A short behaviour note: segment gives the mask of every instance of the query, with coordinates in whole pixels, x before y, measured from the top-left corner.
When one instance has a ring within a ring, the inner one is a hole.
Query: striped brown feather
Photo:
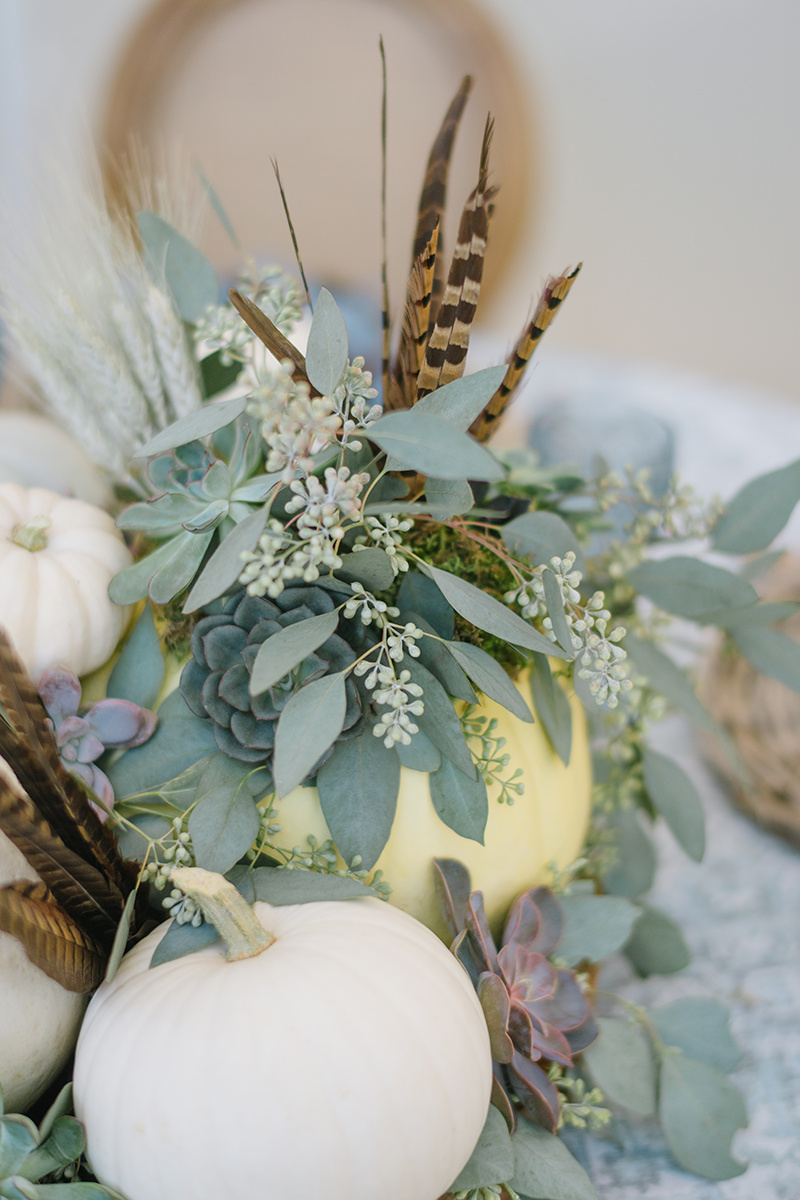
[[[488,187],[488,156],[493,126],[491,118],[487,120],[482,149],[478,184],[468,198],[462,214],[457,241],[442,301],[426,346],[425,359],[418,378],[418,398],[460,377],[464,370],[471,328],[479,298],[489,226],[490,205],[498,189]]]
[[[394,374],[398,389],[394,396],[390,393],[391,402],[387,407],[411,407],[416,399],[417,378],[424,360],[431,301],[431,294],[438,241],[439,227],[437,223],[423,252],[416,258],[408,281],[406,302]]]
[[[21,852],[35,872],[47,886],[65,913],[101,942],[110,944],[123,910],[125,898],[122,892],[108,880],[101,870],[87,862],[63,843],[27,796],[19,796],[4,780],[0,780],[0,829]]]
[[[306,371],[305,356],[280,331],[261,309],[247,297],[243,296],[236,289],[230,288],[227,293],[230,301],[247,325],[278,361],[289,360],[293,363],[292,379],[296,382],[305,382],[309,387],[313,397],[321,394],[310,384]]]
[[[18,939],[32,963],[67,990],[82,994],[90,992],[102,981],[108,956],[105,950],[58,906],[45,884],[23,881],[0,888],[0,929]]]
[[[533,315],[508,358],[508,368],[502,384],[490,401],[482,414],[475,420],[470,431],[478,440],[487,441],[496,427],[497,423],[513,398],[515,392],[521,381],[527,366],[541,339],[570,290],[583,264],[579,264],[573,270],[548,279]]]
[[[445,207],[448,177],[455,136],[462,115],[472,86],[472,77],[466,75],[448,109],[430,152],[418,208],[418,217],[412,255],[412,266],[425,250],[436,225],[441,223]],[[444,286],[444,262],[442,257],[436,270],[433,283],[431,317],[435,315]]]

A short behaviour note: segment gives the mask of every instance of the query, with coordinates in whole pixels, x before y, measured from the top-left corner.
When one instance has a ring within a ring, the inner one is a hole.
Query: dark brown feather
[[[313,397],[321,394],[310,384],[306,371],[305,357],[280,331],[255,303],[232,288],[227,291],[229,299],[247,325],[278,361],[289,360],[293,365],[292,377],[295,382],[305,382],[309,387]]]
[[[425,248],[415,261],[407,284],[407,295],[394,374],[397,387],[395,394],[390,391],[388,408],[410,408],[416,400],[417,380],[424,358],[427,339],[434,270],[437,250],[439,227],[437,223]]]
[[[478,440],[487,441],[510,403],[523,377],[528,364],[546,330],[553,320],[561,304],[569,292],[583,264],[579,264],[576,268],[557,277],[550,277],[537,304],[533,315],[507,359],[508,368],[502,384],[482,413],[473,424],[470,431]]]
[[[0,929],[19,940],[32,963],[67,990],[82,994],[90,992],[102,982],[107,958],[107,951],[90,936],[58,906],[45,884],[23,881],[0,888]]]

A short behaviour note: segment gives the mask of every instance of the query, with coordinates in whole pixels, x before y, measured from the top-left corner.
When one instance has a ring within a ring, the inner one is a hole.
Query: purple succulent
[[[56,664],[42,675],[38,684],[38,691],[53,725],[61,761],[65,768],[84,782],[108,810],[114,805],[114,794],[110,781],[95,761],[108,749],[128,749],[142,744],[153,734],[157,721],[156,714],[127,700],[106,699],[86,707],[80,713],[81,687],[78,677],[67,668]],[[93,804],[102,821],[107,819],[107,812]]]
[[[563,932],[564,914],[557,897],[545,887],[532,888],[513,903],[507,919],[499,952],[490,931],[481,892],[471,892],[467,868],[454,860],[436,860],[437,885],[444,914],[455,940],[452,949],[472,978],[487,1019],[495,1067],[495,1082],[492,1101],[501,1111],[513,1130],[516,1109],[510,1098],[514,1095],[526,1117],[552,1131],[559,1126],[560,1095],[545,1069],[550,1062],[571,1068],[574,1055],[593,1042],[598,1031],[577,978],[571,970],[556,968],[549,960]]]

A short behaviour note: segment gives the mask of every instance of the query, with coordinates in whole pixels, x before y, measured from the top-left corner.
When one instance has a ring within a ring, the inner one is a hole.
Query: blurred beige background
[[[474,5],[493,25],[519,75],[523,108],[517,125],[504,113],[504,169],[513,171],[515,154],[534,171],[514,255],[488,314],[490,329],[511,337],[547,273],[583,259],[586,268],[547,344],[564,352],[601,353],[626,361],[662,363],[800,399],[800,360],[796,328],[800,311],[800,76],[795,65],[800,37],[800,5],[790,0],[508,0],[474,0]],[[129,34],[149,6],[146,0],[0,0],[0,174],[5,189],[26,196],[20,164],[47,144],[77,145],[86,128],[99,129],[113,71]],[[213,81],[200,53],[178,91],[193,77],[203,87],[245,78],[255,111],[261,107],[278,66],[292,86],[268,121],[290,132],[309,100],[327,139],[350,155],[349,185],[371,199],[378,189],[377,136],[359,141],[360,131],[379,121],[380,73],[377,54],[335,49],[331,42],[337,10],[382,9],[381,0],[327,0],[325,22],[303,22],[298,42],[283,34],[237,44]],[[431,111],[418,162],[407,166],[410,194],[419,186],[425,153],[451,86],[433,82],[422,45],[417,53],[385,10],[390,89],[410,88]],[[278,148],[262,133],[252,139],[252,156],[262,169]],[[325,127],[331,113],[355,106],[352,129]],[[244,170],[238,181],[214,179],[220,193],[251,188]],[[198,127],[212,123],[215,106],[198,96]],[[479,134],[485,106],[477,95],[473,120]],[[477,146],[464,146],[466,169],[473,172]],[[315,200],[321,213],[327,197],[322,185]],[[451,61],[443,74],[457,78],[459,65]],[[332,236],[368,236],[357,227]],[[390,203],[390,221],[401,208],[397,195]],[[275,0],[246,0],[267,10]],[[506,178],[506,193],[521,181]]]

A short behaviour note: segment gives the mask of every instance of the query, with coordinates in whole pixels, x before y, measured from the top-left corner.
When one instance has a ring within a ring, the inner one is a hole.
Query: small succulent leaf
[[[402,766],[407,769],[428,774],[438,769],[442,760],[441,753],[421,730],[412,736],[410,744],[406,747],[400,743],[395,744],[395,751]]]
[[[66,667],[56,664],[45,671],[40,677],[37,684],[37,690],[49,716],[57,729],[65,719],[76,715],[80,704],[82,689],[77,675]]]
[[[558,946],[558,955],[570,968],[582,961],[597,962],[616,952],[627,942],[634,924],[640,915],[640,910],[627,899],[619,896],[581,895],[563,895],[560,902],[566,918],[566,926]]]
[[[175,551],[174,540],[168,540],[150,554],[117,573],[112,579],[109,586],[109,597],[116,604],[123,606],[133,604],[147,597],[150,582],[159,569],[169,562]],[[194,535],[184,534],[180,535],[187,538]]]
[[[733,1158],[730,1151],[733,1135],[747,1124],[747,1114],[741,1094],[724,1073],[707,1063],[685,1057],[681,1054],[668,1054],[663,1059],[660,1082],[659,1113],[661,1126],[668,1146],[682,1167],[706,1179],[721,1180],[736,1177],[744,1172],[746,1165]]]
[[[438,635],[446,640],[452,639],[454,632],[454,610],[433,580],[417,571],[410,571],[404,575],[396,603],[400,609],[416,612],[426,620]]]
[[[149,964],[151,969],[177,958],[183,957],[213,943],[221,940],[215,927],[209,923],[204,923],[196,927],[189,923],[179,924],[177,920],[173,920],[155,950]]]
[[[469,1191],[502,1183],[510,1179],[514,1171],[514,1150],[505,1120],[497,1108],[490,1105],[485,1124],[472,1155],[448,1191],[453,1192]]]
[[[341,876],[320,873],[310,870],[299,869],[269,868],[256,868],[252,873],[255,898],[277,906],[332,900],[358,899],[367,896],[376,896],[371,888],[357,880]]]
[[[514,1175],[510,1181],[515,1189],[530,1200],[598,1200],[597,1194],[588,1175],[567,1149],[563,1141],[552,1133],[527,1122],[520,1122],[513,1139],[515,1166]]]
[[[165,604],[190,584],[201,564],[214,533],[213,528],[197,533],[186,532],[174,538],[169,544],[173,550],[172,555],[157,571],[150,581],[148,592],[151,600],[156,604]]]
[[[602,1091],[609,1102],[639,1116],[653,1116],[657,1109],[657,1068],[651,1042],[640,1024],[614,1018],[599,1017],[597,1021],[599,1028],[599,1038],[584,1052],[583,1059],[595,1083]]]
[[[497,952],[486,915],[482,893],[474,890],[469,896],[465,916],[465,924],[475,961],[481,963],[481,971],[498,972]]]
[[[345,672],[329,673],[297,689],[289,699],[277,723],[273,773],[278,797],[282,798],[303,781],[341,732],[346,714]]]
[[[466,742],[461,724],[450,699],[442,686],[434,676],[415,659],[410,659],[407,664],[413,682],[423,687],[424,712],[415,719],[419,727],[442,754],[447,759],[471,780],[477,780],[478,773]]]
[[[529,681],[531,697],[535,713],[539,718],[550,742],[554,750],[565,766],[569,766],[572,744],[572,714],[569,701],[563,690],[553,677],[548,658],[544,654],[536,653],[532,657]]]
[[[331,293],[324,286],[320,291],[314,310],[306,347],[306,373],[311,384],[323,395],[331,395],[340,381],[348,361],[348,337],[344,319]]]
[[[705,848],[705,820],[701,799],[691,779],[675,761],[645,746],[642,758],[645,784],[649,797],[680,845],[696,863],[702,860]]]
[[[634,567],[628,574],[628,581],[634,589],[671,614],[691,619],[701,618],[706,614],[729,608],[740,608],[756,603],[758,598],[754,588],[749,582],[727,570],[688,556],[677,555],[663,560],[648,560]]]
[[[575,569],[585,573],[585,563],[574,532],[562,517],[550,512],[528,512],[514,518],[501,527],[501,536],[511,552],[522,558],[529,558],[536,563],[549,563],[553,557],[563,558],[570,551],[576,554]]]
[[[420,651],[419,660],[426,668],[434,674],[450,696],[476,705],[478,698],[467,677],[449,646],[440,639],[431,625],[419,614],[410,610],[402,610],[397,622],[403,624],[412,622],[420,628],[428,635],[417,642],[417,647]]]
[[[110,1200],[123,1200],[120,1194],[94,1182],[51,1183],[47,1184],[33,1183],[21,1176],[13,1177],[13,1182],[16,1188],[16,1193],[8,1193],[12,1200],[17,1200],[20,1196],[25,1200]]]
[[[215,351],[200,361],[199,366],[203,396],[209,400],[235,383],[242,369],[241,363],[237,362],[223,363],[221,351]]]
[[[468,930],[464,929],[456,937],[451,946],[451,951],[467,972],[474,987],[477,987],[477,982],[480,974],[485,968],[484,964],[477,962],[469,937]]]
[[[690,962],[690,954],[679,928],[665,913],[644,905],[641,914],[633,927],[632,934],[624,948],[625,953],[641,977],[656,974],[671,974],[683,969]]]
[[[555,949],[562,935],[565,922],[564,910],[558,897],[548,887],[538,886],[519,896],[512,905],[509,911],[503,933],[502,944],[507,945],[514,941],[524,946],[530,951],[547,956]]]
[[[66,1166],[76,1161],[84,1151],[86,1142],[84,1129],[80,1122],[73,1116],[65,1115],[59,1115],[54,1121],[45,1142],[40,1130],[41,1141],[40,1146],[54,1159],[62,1166]]]
[[[392,412],[380,418],[369,426],[369,439],[377,445],[403,469],[410,469],[445,480],[478,480],[499,483],[505,476],[505,469],[484,446],[468,434],[456,429],[446,420],[419,412],[416,406],[410,410]]]
[[[229,870],[250,848],[258,835],[260,824],[259,812],[244,780],[250,767],[220,754],[211,758],[198,784],[196,802],[189,817],[188,826],[198,867],[223,874]]]
[[[514,645],[556,657],[566,658],[566,654],[505,605],[474,585],[442,569],[427,565],[423,569],[434,581],[446,599],[459,614],[478,628],[502,638]]]
[[[129,504],[120,514],[116,522],[118,528],[124,530],[140,530],[156,538],[162,538],[177,532],[181,529],[183,522],[188,520],[203,508],[203,500],[195,497],[175,492],[169,492],[148,501]]]
[[[217,458],[212,461],[201,481],[202,496],[211,499],[229,499],[233,483],[229,467],[222,460]]]
[[[533,723],[534,719],[527,704],[506,672],[491,655],[470,643],[460,642],[448,642],[451,653],[465,673],[470,677],[477,688],[521,720],[528,723]]]
[[[710,997],[688,997],[651,1011],[649,1016],[663,1044],[679,1048],[688,1058],[706,1062],[724,1072],[732,1071],[738,1066],[742,1058],[742,1052],[730,1033],[729,1022],[729,1013],[725,1005]]]
[[[560,1112],[560,1099],[558,1091],[546,1072],[538,1064],[516,1051],[511,1063],[505,1067],[514,1092],[516,1093],[527,1116],[538,1125],[552,1132],[556,1130]],[[526,1124],[520,1123],[520,1128],[527,1128]]]
[[[471,890],[471,882],[468,869],[459,860],[434,858],[433,863],[435,889],[443,916],[453,938],[465,928],[465,916]]]
[[[608,825],[613,835],[613,845],[617,854],[617,861],[603,878],[603,889],[609,893],[634,899],[649,891],[653,883],[657,862],[653,843],[643,828],[635,810],[620,809],[608,816]]]
[[[129,700],[109,698],[93,704],[85,713],[83,719],[93,735],[106,748],[132,748],[143,743],[151,736],[155,728],[157,718],[155,713]],[[81,753],[78,761],[94,761]]]
[[[165,670],[165,662],[156,628],[151,604],[146,604],[144,609],[125,644],[109,678],[106,690],[107,697],[126,700],[146,709],[152,709],[161,689]]]
[[[127,945],[130,934],[131,923],[136,900],[136,888],[128,896],[116,930],[104,977],[106,983],[110,983],[116,975]]]
[[[394,581],[394,575],[389,557],[380,547],[366,547],[366,549],[341,556],[341,565],[336,571],[337,577],[349,583],[357,581],[363,584],[366,589],[372,591],[382,591],[391,587]]]
[[[777,680],[785,686],[796,692],[800,692],[800,645],[784,634],[776,630],[756,628],[736,629],[732,632],[733,639],[740,652],[759,672]]]
[[[0,1121],[0,1180],[16,1175],[23,1165],[26,1159],[36,1148],[37,1140],[30,1123],[26,1119],[15,1116],[5,1116]]]
[[[166,701],[159,710],[159,723],[152,737],[141,746],[127,751],[106,769],[118,800],[161,788],[165,781],[173,781],[201,758],[217,750],[210,721],[198,718],[191,714],[179,693],[173,693],[181,704],[175,703],[176,715],[171,715],[170,709],[165,710]]]
[[[796,460],[786,466],[752,479],[734,496],[716,522],[712,537],[712,547],[716,550],[732,554],[746,554],[764,550],[785,526],[800,498],[800,460]]]
[[[438,520],[446,520],[454,516],[467,513],[474,506],[474,498],[472,490],[467,480],[452,480],[438,479],[427,475],[425,486],[425,497],[432,513]]]
[[[182,610],[185,614],[197,611],[221,596],[236,583],[244,568],[241,553],[253,551],[265,527],[269,510],[264,507],[252,513],[237,525],[221,542],[209,559],[191,589]]]
[[[57,1118],[71,1113],[73,1101],[72,1092],[72,1082],[70,1081],[61,1088],[56,1097],[48,1109],[40,1124],[39,1129],[40,1144],[48,1137]]]
[[[471,779],[456,767],[449,759],[444,758],[438,770],[430,775],[429,780],[431,799],[436,813],[445,824],[460,836],[483,845],[488,812],[488,798],[485,780],[479,773],[476,779]]]
[[[514,1045],[508,1033],[508,1026],[510,1003],[508,992],[503,982],[498,976],[490,972],[485,972],[479,977],[477,991],[489,1032],[492,1058],[499,1063],[508,1063],[513,1059]]]
[[[149,210],[138,213],[137,224],[150,270],[156,280],[164,276],[182,320],[194,325],[210,305],[216,304],[219,298],[219,286],[214,268],[205,256],[163,218]]]
[[[338,626],[339,614],[336,609],[284,627],[263,642],[255,658],[249,684],[250,695],[256,696],[268,689],[286,676],[301,662],[326,642]]]
[[[321,808],[335,845],[347,864],[351,865],[356,856],[360,856],[359,868],[368,870],[373,868],[388,841],[395,815],[400,783],[400,760],[368,727],[360,737],[340,741],[329,758],[317,773],[317,786]]]
[[[465,433],[481,413],[502,382],[507,370],[505,365],[487,368],[469,375],[463,376],[419,399],[414,406],[415,411],[441,418]]]
[[[509,1033],[514,1047],[524,1058],[530,1058],[534,1055],[533,1042],[533,1024],[531,1016],[521,1003],[514,1001],[510,1006],[508,1025]]]
[[[502,1067],[495,1063],[493,1075],[491,1098],[491,1106],[501,1113],[511,1137],[516,1127],[516,1119],[515,1112],[503,1083],[498,1076],[502,1071]]]
[[[183,528],[194,533],[199,533],[216,526],[229,513],[229,500],[216,499],[194,517],[183,523]]]
[[[230,424],[244,413],[248,397],[242,396],[229,400],[207,404],[181,418],[160,432],[137,453],[138,458],[150,458],[212,434]]]
[[[264,474],[249,478],[244,482],[237,485],[233,490],[230,498],[232,502],[255,504],[263,503],[269,494],[282,480],[282,472]]]
[[[575,650],[572,644],[572,636],[566,619],[564,603],[556,577],[550,569],[546,568],[542,574],[542,579],[548,615],[552,623],[553,631],[559,644],[571,657],[575,657]]]

